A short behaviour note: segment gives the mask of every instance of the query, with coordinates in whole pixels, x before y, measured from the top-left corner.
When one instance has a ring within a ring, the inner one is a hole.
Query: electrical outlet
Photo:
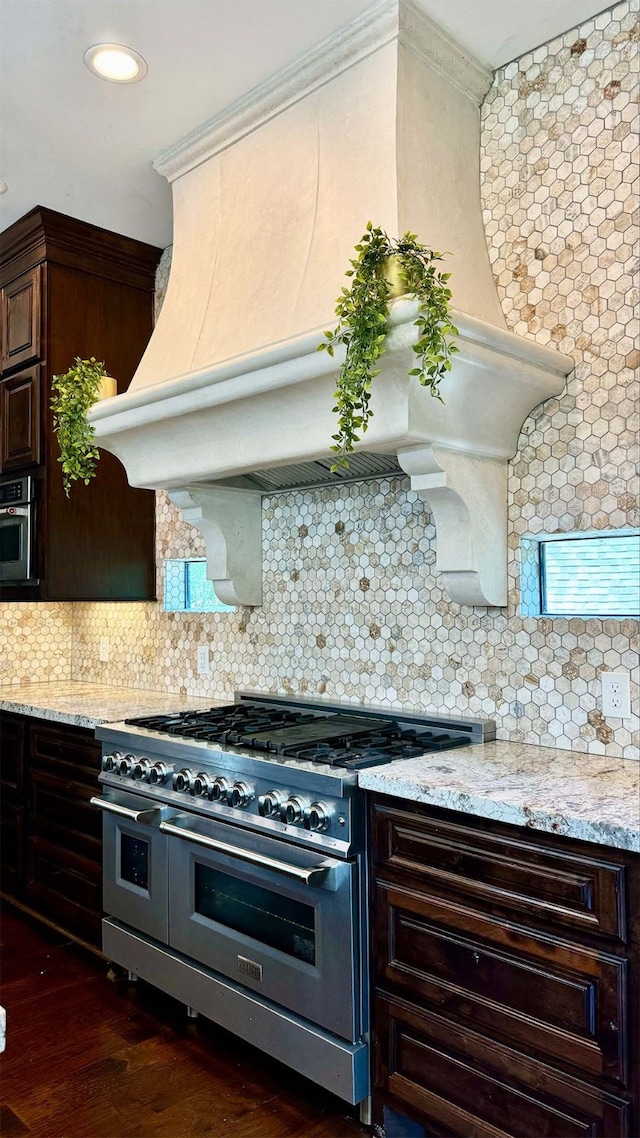
[[[100,662],[108,662],[110,654],[110,641],[108,636],[104,636],[99,638],[99,658]]]
[[[602,685],[602,712],[605,717],[623,718],[629,718],[631,713],[630,700],[630,678],[628,673],[603,671],[601,675]]]
[[[208,645],[201,645],[197,647],[197,670],[199,674],[207,674],[210,672],[209,651]]]

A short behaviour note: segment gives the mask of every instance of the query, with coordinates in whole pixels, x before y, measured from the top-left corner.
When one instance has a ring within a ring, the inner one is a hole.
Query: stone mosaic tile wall
[[[513,331],[559,347],[577,360],[564,395],[543,405],[525,424],[509,482],[509,607],[505,610],[464,608],[450,602],[433,572],[436,534],[425,506],[401,479],[345,488],[275,496],[264,501],[265,603],[261,609],[209,615],[165,614],[160,604],[74,605],[73,678],[144,686],[192,694],[230,696],[237,687],[495,717],[499,738],[638,758],[638,721],[604,720],[600,710],[600,670],[606,668],[635,669],[631,703],[638,708],[638,622],[630,620],[521,619],[518,614],[519,540],[521,534],[638,525],[637,440],[637,326],[633,324],[637,187],[636,176],[638,27],[632,4],[624,3],[499,71],[483,110],[483,201],[490,256],[506,317]],[[158,497],[158,556],[203,556],[200,534],[183,524],[163,494]],[[196,676],[196,646],[211,644],[212,675]],[[98,664],[98,641],[111,636],[110,664]],[[159,294],[165,292],[170,250],[159,268]]]
[[[0,684],[70,680],[72,676],[73,606],[69,604],[53,603],[35,605],[3,603],[0,607]]]

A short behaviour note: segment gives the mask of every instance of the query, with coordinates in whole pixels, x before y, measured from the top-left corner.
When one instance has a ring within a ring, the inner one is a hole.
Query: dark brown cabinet
[[[2,425],[2,436],[0,442],[0,471],[5,472],[26,469],[39,464],[41,460],[41,419],[40,408],[42,383],[41,366],[37,364],[0,380],[0,421]]]
[[[0,251],[0,287],[2,291],[2,373],[0,377],[0,469],[6,476],[31,473],[35,489],[35,515],[33,559],[35,584],[2,584],[2,600],[141,600],[155,597],[154,492],[130,487],[123,467],[114,455],[102,450],[96,478],[88,486],[75,482],[69,499],[64,494],[50,407],[52,376],[67,371],[76,357],[101,359],[118,383],[118,393],[126,391],[152,331],[155,272],[161,250],[39,207],[2,233]]]
[[[101,750],[91,730],[3,713],[0,722],[2,749],[0,764],[2,783],[2,890],[75,936],[99,946],[101,921],[101,816],[88,802],[97,789]]]
[[[25,854],[24,836],[26,744],[25,721],[22,717],[4,712],[0,718],[0,837],[1,879],[2,889],[13,893],[22,891],[24,884]]]
[[[41,295],[41,265],[35,265],[2,288],[2,372],[22,365],[41,356],[41,318],[42,314]]]
[[[638,1131],[638,964],[640,913],[640,859],[636,855],[378,797],[372,801],[375,1096],[377,1115],[384,1105],[424,1125],[426,1135],[541,1136],[630,1136]]]

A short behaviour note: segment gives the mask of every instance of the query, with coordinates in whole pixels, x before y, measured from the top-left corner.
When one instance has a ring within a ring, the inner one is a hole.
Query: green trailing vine
[[[99,362],[93,357],[86,361],[76,356],[73,366],[64,374],[52,377],[52,389],[54,393],[51,402],[53,414],[53,429],[57,436],[60,452],[59,461],[62,465],[63,487],[68,498],[72,481],[83,481],[87,486],[96,473],[96,464],[99,458],[99,451],[94,442],[94,427],[87,422],[86,416],[89,409],[97,399],[102,379],[108,376],[104,363]]]
[[[334,310],[340,321],[334,330],[325,332],[325,340],[317,347],[333,356],[337,345],[345,345],[346,355],[337,380],[334,411],[338,416],[338,426],[331,449],[339,455],[331,469],[349,468],[347,456],[366,431],[373,413],[370,407],[371,382],[380,369],[375,366],[384,351],[392,286],[385,275],[389,257],[398,257],[408,294],[420,302],[415,324],[419,333],[413,348],[417,357],[416,366],[407,374],[417,377],[433,397],[443,402],[439,389],[442,378],[451,368],[452,355],[459,350],[451,338],[459,334],[450,317],[451,293],[447,285],[450,274],[439,270],[437,264],[444,256],[419,243],[415,234],[408,232],[395,241],[383,230],[368,222],[366,231],[355,249],[358,255],[345,275],[352,278],[350,287],[342,289]]]

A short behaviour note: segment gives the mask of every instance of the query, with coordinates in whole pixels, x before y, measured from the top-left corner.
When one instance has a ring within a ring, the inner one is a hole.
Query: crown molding
[[[399,0],[399,38],[402,45],[409,50],[480,107],[490,88],[493,78],[493,71],[467,52],[439,25],[430,19],[419,0]]]
[[[153,164],[154,169],[171,181],[233,144],[312,92],[329,82],[397,37],[399,22],[398,12],[399,0],[380,0],[355,20],[341,28],[267,81],[253,89],[178,142],[160,153]]]
[[[396,41],[422,59],[477,104],[481,103],[491,84],[492,73],[460,48],[440,27],[431,21],[417,0],[380,0],[352,22],[339,29],[293,63],[210,119],[173,145],[160,153],[153,164],[155,170],[171,182],[237,142],[316,90],[323,86],[388,44]]]

